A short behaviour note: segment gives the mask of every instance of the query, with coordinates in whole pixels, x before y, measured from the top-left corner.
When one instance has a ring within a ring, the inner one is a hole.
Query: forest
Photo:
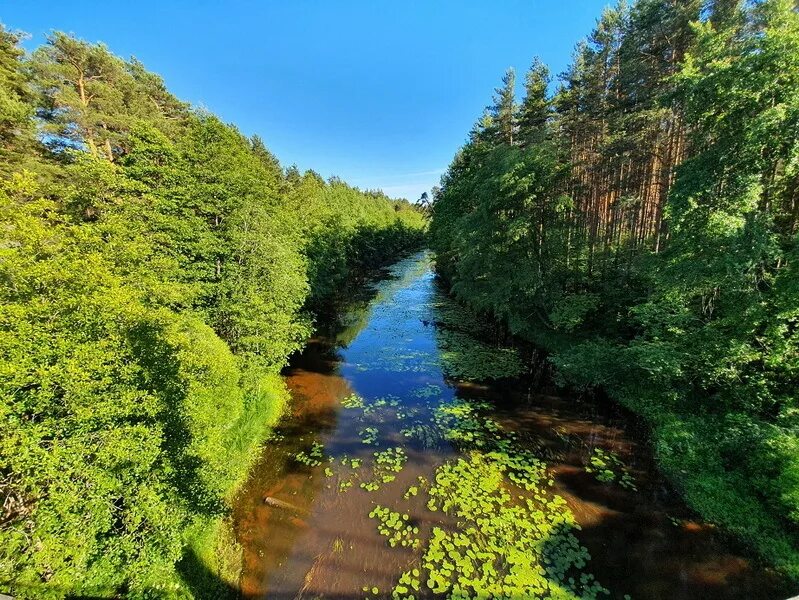
[[[515,73],[510,69],[434,193],[430,237],[440,275],[458,299],[504,323],[508,331],[546,350],[561,385],[610,397],[646,420],[659,466],[696,512],[791,577],[799,577],[799,271],[799,9],[793,0],[638,1],[607,8],[554,87],[548,68],[536,59],[524,79],[525,96],[517,102]]]
[[[263,140],[180,98],[138,59],[117,57],[107,46],[54,30],[35,50],[23,34],[0,24],[0,594],[23,600],[82,598],[180,599],[260,597],[301,598],[631,598],[662,598],[675,589],[685,597],[784,598],[799,585],[799,8],[798,0],[619,0],[604,10],[561,74],[536,57],[520,82],[511,67],[504,76],[436,186],[415,203],[281,163]]]
[[[249,138],[213,115],[178,100],[160,78],[135,59],[123,60],[104,47],[57,32],[31,54],[22,51],[20,35],[5,27],[0,32],[0,346],[0,517],[0,590],[20,598],[105,597],[191,597],[193,588],[206,597],[219,597],[214,588],[235,582],[240,566],[229,524],[229,504],[288,397],[279,371],[312,331],[316,313],[350,282],[422,245],[426,218],[414,205],[292,167],[284,169],[257,136]]]

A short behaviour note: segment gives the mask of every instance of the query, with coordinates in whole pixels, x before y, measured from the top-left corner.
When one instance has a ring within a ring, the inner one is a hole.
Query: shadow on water
[[[394,271],[394,277],[356,299],[354,310],[342,311],[338,324],[310,343],[284,373],[294,400],[290,412],[264,447],[263,454],[234,506],[234,528],[244,551],[240,596],[281,600],[349,600],[389,596],[401,572],[420,565],[419,553],[405,548],[390,548],[367,514],[378,504],[405,511],[426,540],[435,526],[452,527],[455,520],[428,510],[422,494],[405,499],[402,494],[421,477],[432,479],[438,467],[459,454],[443,440],[408,438],[401,428],[424,423],[423,414],[432,401],[447,403],[458,399],[486,401],[492,408],[489,416],[505,430],[518,432],[518,443],[544,460],[554,480],[553,492],[563,498],[582,529],[573,532],[592,556],[586,569],[616,598],[685,600],[711,598],[725,600],[774,600],[789,597],[783,581],[773,572],[757,566],[735,550],[708,525],[698,521],[656,471],[644,429],[628,414],[606,401],[560,396],[548,381],[546,362],[530,360],[532,376],[484,384],[463,384],[443,377],[432,305],[440,300],[427,258],[418,257]],[[358,487],[369,477],[363,469],[348,480],[340,459],[359,458],[368,466],[374,452],[397,446],[404,448],[408,460],[393,482],[370,492]],[[598,449],[615,456],[634,482],[631,489],[600,480],[586,469]],[[344,409],[341,401],[354,393],[371,401],[396,402],[374,411]],[[300,464],[295,458],[317,445],[325,450],[319,464]],[[364,433],[370,427],[380,430],[374,442],[365,443]],[[403,417],[386,415],[385,410],[403,412]],[[424,586],[417,599],[431,596]],[[376,587],[380,593],[363,592]]]

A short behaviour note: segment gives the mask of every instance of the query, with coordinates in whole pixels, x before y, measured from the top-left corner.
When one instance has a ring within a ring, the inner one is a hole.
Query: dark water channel
[[[393,266],[387,278],[368,291],[368,299],[356,296],[330,335],[313,339],[285,373],[294,402],[261,457],[237,503],[234,526],[245,553],[241,589],[246,598],[301,599],[392,598],[448,597],[456,587],[434,596],[426,581],[442,577],[456,583],[461,569],[464,597],[479,597],[468,584],[487,562],[494,564],[497,581],[507,577],[510,598],[581,597],[652,599],[769,599],[789,596],[779,576],[747,559],[711,527],[695,519],[656,472],[644,438],[634,420],[605,403],[557,395],[530,374],[493,383],[468,383],[443,376],[493,365],[489,347],[458,332],[456,341],[441,336],[458,309],[438,291],[427,255],[419,255]],[[430,539],[455,540],[454,558],[439,557]],[[447,465],[457,464],[469,469],[471,480],[453,481]],[[430,510],[428,501],[454,495],[455,508]],[[523,457],[518,485],[510,481],[519,455]],[[395,545],[378,529],[382,522],[395,537]],[[473,560],[459,552],[486,550]],[[533,517],[542,519],[537,530],[526,526]],[[516,558],[495,545],[518,548]],[[591,560],[581,560],[578,545],[587,549]],[[375,506],[384,508],[383,519],[374,514]],[[469,331],[469,314],[460,323]],[[397,526],[389,512],[401,514]],[[590,587],[595,580],[607,593]],[[490,519],[480,521],[481,509]]]

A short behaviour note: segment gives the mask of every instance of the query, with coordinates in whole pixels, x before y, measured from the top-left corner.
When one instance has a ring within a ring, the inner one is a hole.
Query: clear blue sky
[[[183,0],[88,1],[4,0],[0,19],[9,27],[31,33],[28,49],[40,44],[51,29],[64,30],[89,41],[103,41],[115,53],[126,58],[133,55],[164,78],[170,90],[180,98],[210,110],[248,135],[258,133],[285,166],[295,163],[302,169],[312,168],[324,176],[337,175],[360,188],[382,188],[391,196],[414,199],[434,185],[486,105],[506,68],[515,66],[520,81],[533,56],[538,54],[557,75],[569,63],[574,44],[589,33],[607,0],[429,0],[289,1],[279,2]]]

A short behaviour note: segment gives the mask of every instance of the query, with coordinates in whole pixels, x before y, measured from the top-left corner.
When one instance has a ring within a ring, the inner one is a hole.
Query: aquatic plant
[[[401,471],[407,459],[407,455],[401,447],[394,447],[374,453],[375,461],[376,465],[383,469],[395,472]]]
[[[323,453],[324,447],[321,443],[314,441],[312,444],[311,448],[308,452],[304,451],[297,452],[294,457],[297,462],[312,467],[321,465],[323,461]]]
[[[379,521],[377,528],[379,533],[388,538],[388,544],[392,547],[399,545],[403,547],[419,548],[421,544],[421,540],[417,536],[419,532],[419,528],[410,522],[410,518],[408,514],[403,514],[393,511],[386,507],[377,504],[374,509],[369,513],[369,517]]]
[[[348,466],[353,469],[357,469],[363,464],[363,459],[358,458],[354,458],[344,455],[339,458],[339,462],[343,465]]]
[[[422,398],[431,398],[439,395],[443,392],[442,388],[438,385],[432,384],[426,384],[426,385],[416,389],[411,392],[411,396]]]
[[[394,396],[387,396],[385,397],[378,398],[368,403],[364,403],[363,410],[365,415],[368,415],[382,408],[388,407],[397,408],[400,404],[400,399]]]
[[[604,450],[600,448],[595,448],[592,453],[589,459],[589,464],[585,466],[586,472],[593,473],[597,480],[604,483],[611,483],[616,482],[622,487],[633,491],[637,491],[634,477],[630,473],[628,468],[614,452]]]
[[[379,488],[381,484],[390,483],[396,479],[396,473],[399,473],[407,460],[407,456],[403,449],[399,447],[393,447],[382,451],[374,452],[374,463],[372,479],[368,481],[361,482],[359,486],[367,491],[375,491]]]
[[[410,486],[403,495],[403,499],[407,500],[418,495],[421,490],[425,489],[429,486],[429,482],[426,477],[421,475],[417,477],[417,483]]]
[[[366,427],[359,430],[358,434],[360,437],[363,444],[369,445],[373,445],[377,443],[378,428],[369,426],[371,427]]]
[[[392,590],[392,600],[415,600],[414,592],[418,593],[420,590],[420,580],[419,582],[420,573],[418,569],[415,568],[410,571],[404,572],[400,577],[398,582]]]
[[[441,405],[434,410],[434,422],[441,432],[443,437],[459,446],[467,446],[484,447],[489,443],[510,435],[503,432],[499,424],[495,421],[480,414],[480,411],[487,411],[490,406],[484,402],[457,399],[453,402]]]
[[[408,487],[403,496],[407,500],[427,490],[426,509],[455,519],[455,524],[434,526],[421,556],[421,570],[404,573],[392,591],[392,598],[405,600],[415,598],[422,583],[435,593],[452,598],[582,598],[591,599],[608,592],[589,574],[581,572],[591,557],[573,534],[579,527],[564,500],[550,491],[554,483],[543,461],[530,451],[520,448],[513,433],[504,431],[497,422],[485,416],[489,403],[457,400],[433,407],[433,426],[466,454],[439,467],[431,483],[420,477],[419,482]],[[378,505],[369,515],[379,520],[379,531],[397,546],[404,540],[414,548],[420,547],[404,537],[409,533],[402,513]]]
[[[446,464],[437,470],[435,484],[430,490],[428,508],[454,516],[458,519],[456,528],[435,527],[422,560],[427,586],[434,592],[456,598],[594,598],[607,591],[588,574],[577,574],[590,558],[587,550],[580,545],[572,530],[580,529],[563,499],[546,491],[550,482],[542,462],[526,457],[513,456],[499,452],[484,453],[472,451],[468,456]],[[515,482],[531,493],[533,498],[512,495],[506,479],[508,472],[515,473]]]
[[[364,406],[364,402],[363,398],[354,393],[352,393],[341,400],[341,403],[344,408],[350,409],[363,408]]]

